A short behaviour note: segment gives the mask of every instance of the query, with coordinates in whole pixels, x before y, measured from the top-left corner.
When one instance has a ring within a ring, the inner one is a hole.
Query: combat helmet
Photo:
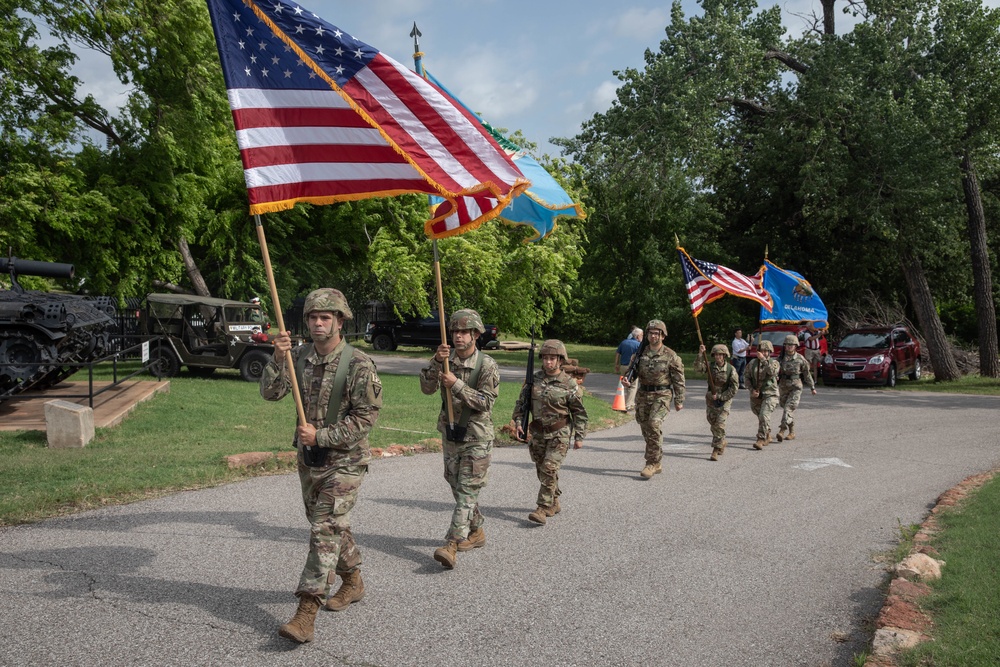
[[[759,343],[758,350],[761,351],[766,352],[769,354],[773,353],[774,349],[773,343],[768,340],[763,340]]]
[[[554,339],[550,339],[545,341],[544,342],[539,351],[539,360],[544,355],[556,355],[560,357],[563,363],[568,363],[568,355],[565,346],[560,340]]]
[[[724,344],[717,344],[713,346],[710,354],[713,356],[720,353],[729,358],[729,351],[728,347]]]
[[[353,315],[348,305],[346,298],[341,291],[331,288],[320,288],[309,293],[305,300],[303,311],[303,317],[307,317],[311,312],[318,311],[326,311],[339,313],[347,320],[353,319]]]
[[[648,332],[654,330],[660,330],[664,338],[667,336],[667,328],[665,323],[662,320],[654,319],[649,321],[646,327],[645,331]]]
[[[461,330],[475,330],[482,334],[486,331],[478,311],[470,309],[463,309],[455,312],[450,316],[448,331]]]
[[[790,344],[798,346],[799,341],[796,335],[792,334],[787,334],[784,339],[783,344],[786,345],[790,345]]]

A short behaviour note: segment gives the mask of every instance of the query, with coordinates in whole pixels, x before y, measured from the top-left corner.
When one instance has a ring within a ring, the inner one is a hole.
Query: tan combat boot
[[[457,544],[457,551],[464,552],[485,546],[486,540],[484,529],[481,527],[475,530],[470,532],[467,538]]]
[[[764,446],[766,446],[772,442],[772,438],[771,433],[769,430],[766,435],[766,437],[764,441]]]
[[[441,563],[446,569],[454,569],[457,558],[457,543],[453,541],[448,541],[445,546],[438,548],[434,553],[434,559]]]
[[[559,513],[561,510],[560,504],[558,498],[556,498],[552,506],[546,507],[546,516],[551,517]]]
[[[662,465],[660,461],[655,463],[649,463],[644,467],[640,473],[642,477],[647,479],[652,478],[653,475],[658,474],[662,472]]]
[[[710,461],[717,461],[722,454],[723,450],[719,448],[714,448],[709,458]]]
[[[299,600],[299,605],[293,617],[290,621],[279,628],[279,635],[287,639],[300,643],[305,643],[313,640],[314,632],[314,622],[321,604],[320,599],[309,595],[302,595]]]
[[[789,425],[788,430],[788,434],[785,439],[788,440],[794,440],[796,436],[795,437],[794,429],[794,425]]]
[[[779,430],[776,436],[776,440],[781,443],[784,438],[785,430],[785,426],[781,425],[783,426],[780,426]]]
[[[349,607],[350,604],[359,601],[364,597],[365,591],[364,584],[362,580],[360,570],[358,569],[345,575],[341,575],[342,580],[342,584],[336,593],[328,599],[325,606],[327,610],[336,611],[341,611]]]
[[[762,450],[766,443],[765,438],[759,436],[753,445],[754,450]]]
[[[548,516],[547,512],[547,508],[543,506],[538,506],[537,509],[528,515],[528,519],[536,523],[544,525]]]

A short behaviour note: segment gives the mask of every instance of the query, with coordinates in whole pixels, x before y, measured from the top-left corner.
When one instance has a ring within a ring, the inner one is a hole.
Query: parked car
[[[393,351],[400,345],[436,348],[441,342],[440,320],[436,312],[429,318],[411,318],[401,321],[397,319],[369,321],[364,338],[377,351]],[[498,326],[491,324],[484,324],[485,331],[477,340],[477,348],[482,349],[499,349]]]
[[[267,331],[266,315],[257,304],[226,299],[179,294],[149,294],[146,298],[146,305],[140,314],[140,329],[143,335],[154,337],[150,350],[151,358],[160,362],[153,366],[155,374],[164,377],[172,377],[178,374],[182,365],[194,374],[208,376],[217,368],[239,369],[242,379],[251,382],[258,381],[274,350],[273,344],[255,339],[252,334]]]
[[[905,375],[912,380],[917,380],[921,377],[920,344],[906,326],[899,326],[860,328],[849,331],[837,345],[833,347],[823,360],[823,376],[825,385],[847,384],[862,384],[895,386],[898,377]]]
[[[806,324],[766,324],[753,331],[749,340],[750,346],[747,351],[748,360],[756,356],[758,346],[761,340],[770,340],[774,348],[771,356],[777,358],[782,351],[785,337],[789,334],[795,335],[799,340],[798,352],[804,355],[804,344],[802,340],[802,335],[807,329]]]

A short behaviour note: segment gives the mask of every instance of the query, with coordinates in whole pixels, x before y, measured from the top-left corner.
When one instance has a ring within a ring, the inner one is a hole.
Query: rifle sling
[[[346,403],[344,393],[346,386],[348,368],[354,349],[350,344],[345,344],[344,348],[340,354],[326,415],[324,425],[328,426],[339,421],[341,411]],[[296,378],[299,384],[301,394],[305,396],[305,390],[303,384],[306,357],[313,352],[313,345],[309,343],[310,348],[299,355],[296,361]]]

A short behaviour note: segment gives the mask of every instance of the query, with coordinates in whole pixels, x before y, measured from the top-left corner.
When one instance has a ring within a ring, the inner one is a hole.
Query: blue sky
[[[403,64],[412,66],[413,44],[409,34],[415,21],[422,33],[420,44],[426,67],[456,95],[495,126],[523,132],[528,139],[538,144],[540,153],[560,154],[557,148],[548,143],[549,138],[574,136],[584,121],[609,107],[618,83],[613,71],[643,67],[645,49],[657,50],[669,20],[670,4],[661,0],[625,0],[621,2],[582,0],[557,2],[553,0],[367,0],[304,0],[303,6],[357,38],[377,48]],[[126,89],[113,76],[100,55],[85,55],[76,72],[99,101],[113,109],[121,104]],[[795,34],[803,32],[809,16],[822,13],[819,0],[789,0],[780,4],[786,29]],[[851,17],[838,13],[838,32],[846,32],[853,25]],[[685,0],[681,3],[687,16],[701,11],[696,2]],[[986,5],[997,6],[1000,0],[987,0]],[[771,7],[776,3],[762,0],[761,6]]]

